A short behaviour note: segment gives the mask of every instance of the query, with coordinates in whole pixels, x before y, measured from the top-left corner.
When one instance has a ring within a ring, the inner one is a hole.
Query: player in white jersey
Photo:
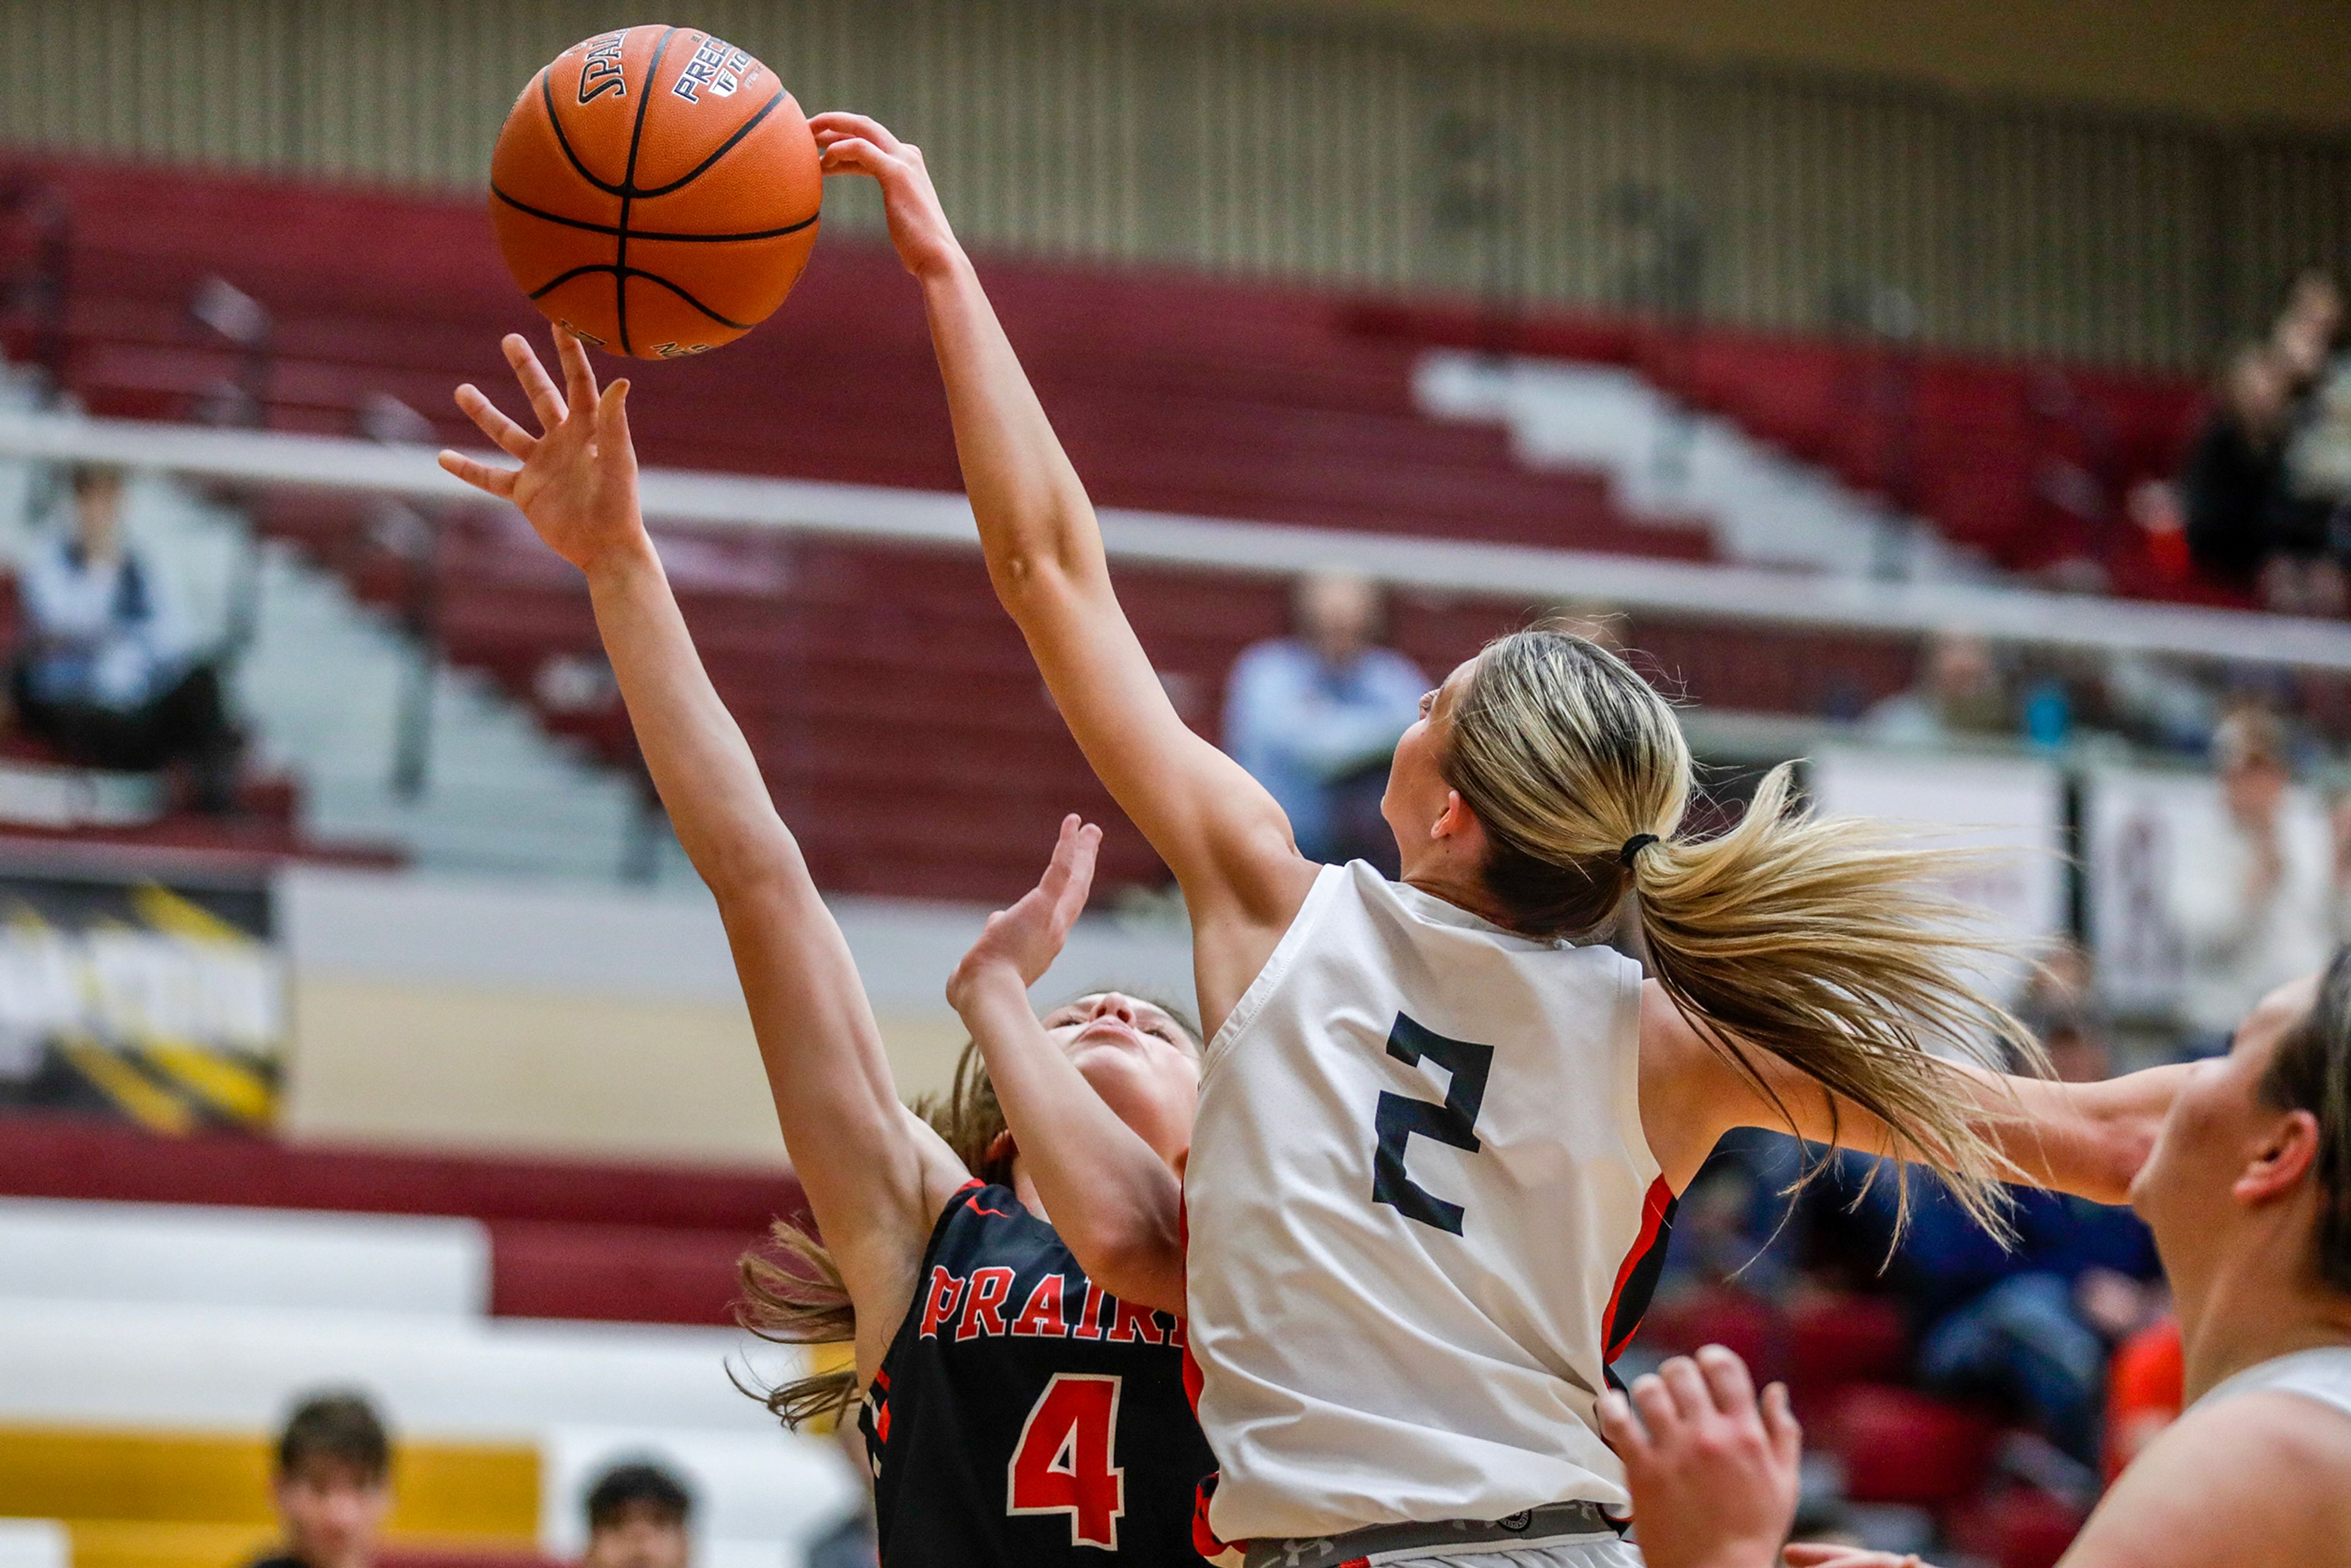
[[[2351,1563],[2351,950],[2342,951],[2316,983],[2306,979],[2275,992],[2240,1027],[2229,1056],[2199,1065],[2179,1095],[2131,1196],[2151,1228],[2172,1283],[2182,1332],[2189,1409],[2132,1461],[2084,1528],[2060,1568],[2345,1568]],[[1626,1461],[1651,1568],[1772,1568],[1795,1507],[1798,1441],[1782,1400],[1768,1396],[1761,1408],[1738,1357],[1711,1346],[1604,1401],[1603,1423]],[[1917,1568],[1917,1559],[1829,1546],[1789,1546],[1783,1560],[1801,1568]]]
[[[1538,630],[1501,640],[1452,673],[1398,747],[1384,810],[1400,848],[1404,880],[1303,860],[1273,799],[1180,719],[1115,600],[1093,511],[943,214],[918,152],[863,117],[836,113],[812,121],[829,172],[876,178],[901,258],[921,284],[990,575],[1094,769],[1178,877],[1192,925],[1198,999],[1211,1040],[1186,1186],[1191,1244],[1086,1261],[1121,1298],[1189,1312],[1204,1425],[1224,1472],[1207,1522],[1255,1563],[1396,1562],[1522,1549],[1564,1563],[1628,1561],[1605,1512],[1627,1500],[1620,1468],[1593,1429],[1608,1362],[1635,1316],[1674,1200],[1726,1130],[1756,1124],[1928,1162],[1980,1214],[2005,1176],[2119,1202],[2173,1090],[2167,1073],[2082,1087],[2013,1081],[1931,1057],[1925,1044],[2014,1026],[1964,979],[1970,946],[1920,883],[1942,862],[1861,824],[1807,820],[1786,810],[1790,774],[1775,772],[1741,825],[1710,841],[1679,837],[1692,764],[1670,708],[1618,659],[1582,639]],[[1638,928],[1655,977],[1604,946],[1570,945],[1604,930],[1624,907]],[[1147,1185],[1108,1198],[1128,1211],[1179,1202],[1174,1176],[1105,1159]]]

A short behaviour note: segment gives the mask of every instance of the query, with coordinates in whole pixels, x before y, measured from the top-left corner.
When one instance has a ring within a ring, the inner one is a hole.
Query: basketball
[[[821,189],[819,154],[801,109],[771,72],[747,52],[698,29],[644,25],[597,35],[569,48],[534,76],[508,114],[493,153],[490,210],[507,269],[540,311],[594,346],[638,358],[664,359],[700,353],[736,339],[779,308],[802,272],[818,232]]]

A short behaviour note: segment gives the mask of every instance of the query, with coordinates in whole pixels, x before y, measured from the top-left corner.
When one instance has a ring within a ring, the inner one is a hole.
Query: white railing
[[[1280,578],[1316,569],[1345,568],[1398,586],[1532,603],[1597,601],[1632,611],[1777,625],[1914,634],[1959,628],[2006,641],[2351,671],[2351,624],[2226,610],[2119,601],[1993,585],[1903,582],[1104,508],[1101,521],[1113,559]],[[112,463],[214,481],[390,495],[444,503],[479,497],[437,467],[432,449],[329,437],[0,412],[0,456]],[[650,468],[641,479],[644,510],[653,522],[781,532],[966,549],[977,548],[967,503],[960,494]]]

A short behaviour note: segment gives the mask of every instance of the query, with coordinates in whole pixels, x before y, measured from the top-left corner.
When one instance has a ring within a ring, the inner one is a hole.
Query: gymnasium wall
[[[291,865],[274,887],[290,990],[291,1030],[279,1125],[298,1142],[742,1166],[779,1164],[785,1156],[758,1050],[715,905],[700,890],[514,883],[427,873]],[[873,1008],[897,1088],[908,1097],[946,1089],[967,1034],[944,998],[945,981],[986,920],[986,907],[840,896],[831,900]],[[1190,996],[1189,944],[1182,928],[1092,915],[1036,990],[1041,1006],[1109,985],[1176,998]]]
[[[1700,218],[1707,248],[1701,308],[1719,319],[1801,329],[1823,325],[1834,298],[1889,286],[1907,295],[1928,340],[1970,348],[2168,366],[2196,366],[2262,319],[2294,267],[2351,261],[2351,141],[2343,132],[2162,110],[2064,107],[2039,96],[1750,58],[1740,63],[1617,41],[1431,26],[1411,9],[1119,4],[1117,0],[711,0],[676,11],[765,57],[808,104],[864,106],[924,144],[967,236],[986,246],[1311,277],[1342,286],[1499,291],[1555,306],[1636,303],[1655,268],[1652,235],[1623,215],[1627,196]],[[374,181],[475,186],[506,107],[534,68],[566,44],[643,12],[598,2],[408,0],[360,6],[286,0],[0,0],[12,48],[0,60],[0,143],[207,162]],[[878,205],[862,190],[829,197],[829,223],[871,227]],[[2173,75],[2192,74],[2193,40],[2168,47]],[[2231,9],[2256,27],[2266,7]],[[2105,50],[2126,56],[2117,22]]]

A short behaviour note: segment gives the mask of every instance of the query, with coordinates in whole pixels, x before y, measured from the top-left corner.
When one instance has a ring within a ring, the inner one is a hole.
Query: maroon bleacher
[[[0,1124],[0,1195],[465,1217],[484,1222],[491,1239],[492,1311],[506,1315],[698,1323],[727,1323],[737,1291],[736,1261],[778,1215],[803,1211],[797,1178],[783,1171],[718,1171],[553,1160],[497,1159],[377,1150],[299,1146],[225,1134],[166,1139],[100,1122],[14,1114]]]
[[[1026,885],[1065,810],[1106,820],[1105,882],[1155,881],[1163,873],[1083,766],[972,555],[765,539],[674,539],[674,576],[716,678],[745,727],[824,885],[841,890],[997,900]],[[1099,502],[1241,518],[1702,559],[1705,532],[1627,523],[1597,477],[1520,468],[1500,431],[1422,419],[1411,403],[1412,343],[1364,334],[1337,300],[1300,290],[1154,272],[988,262],[991,294],[1081,471]],[[497,335],[544,327],[504,275],[477,203],[134,168],[57,164],[44,171],[67,197],[76,222],[69,381],[97,412],[178,418],[239,368],[235,351],[192,325],[185,302],[199,279],[217,274],[263,301],[275,319],[266,416],[277,428],[349,434],[370,393],[391,393],[428,418],[441,438],[479,444],[448,398],[468,378],[514,405]],[[647,463],[946,490],[960,479],[917,293],[884,246],[833,235],[785,311],[737,346],[689,363],[634,366],[633,428]],[[558,704],[539,678],[553,659],[597,650],[584,591],[508,512],[485,507],[445,518],[434,560],[439,634],[448,652],[538,706],[547,725],[625,763],[633,754],[616,704]],[[1630,632],[1668,685],[1700,701],[1802,713],[1848,712],[1905,684],[1913,656],[1906,642],[1644,622]],[[1188,720],[1214,735],[1226,673],[1242,646],[1281,627],[1282,590],[1270,581],[1162,570],[1124,570],[1121,595]],[[340,570],[360,593],[390,606],[410,591],[413,570],[384,551],[367,505],[281,493],[265,498],[263,524]],[[1395,616],[1400,643],[1436,673],[1545,605],[1406,595]]]
[[[2093,561],[2119,593],[2225,604],[2242,603],[2241,592],[2200,579],[2153,553],[2123,510],[2133,483],[2175,473],[2202,400],[2199,382],[2175,374],[2005,360],[1939,350],[1896,353],[1882,342],[1709,327],[1668,330],[1625,318],[1547,315],[1504,322],[1458,308],[1371,300],[1349,308],[1348,324],[1370,340],[1467,347],[1629,366],[1691,405],[1729,418],[1748,432],[1868,493],[1900,503],[2003,567],[2027,571],[2074,560]]]

